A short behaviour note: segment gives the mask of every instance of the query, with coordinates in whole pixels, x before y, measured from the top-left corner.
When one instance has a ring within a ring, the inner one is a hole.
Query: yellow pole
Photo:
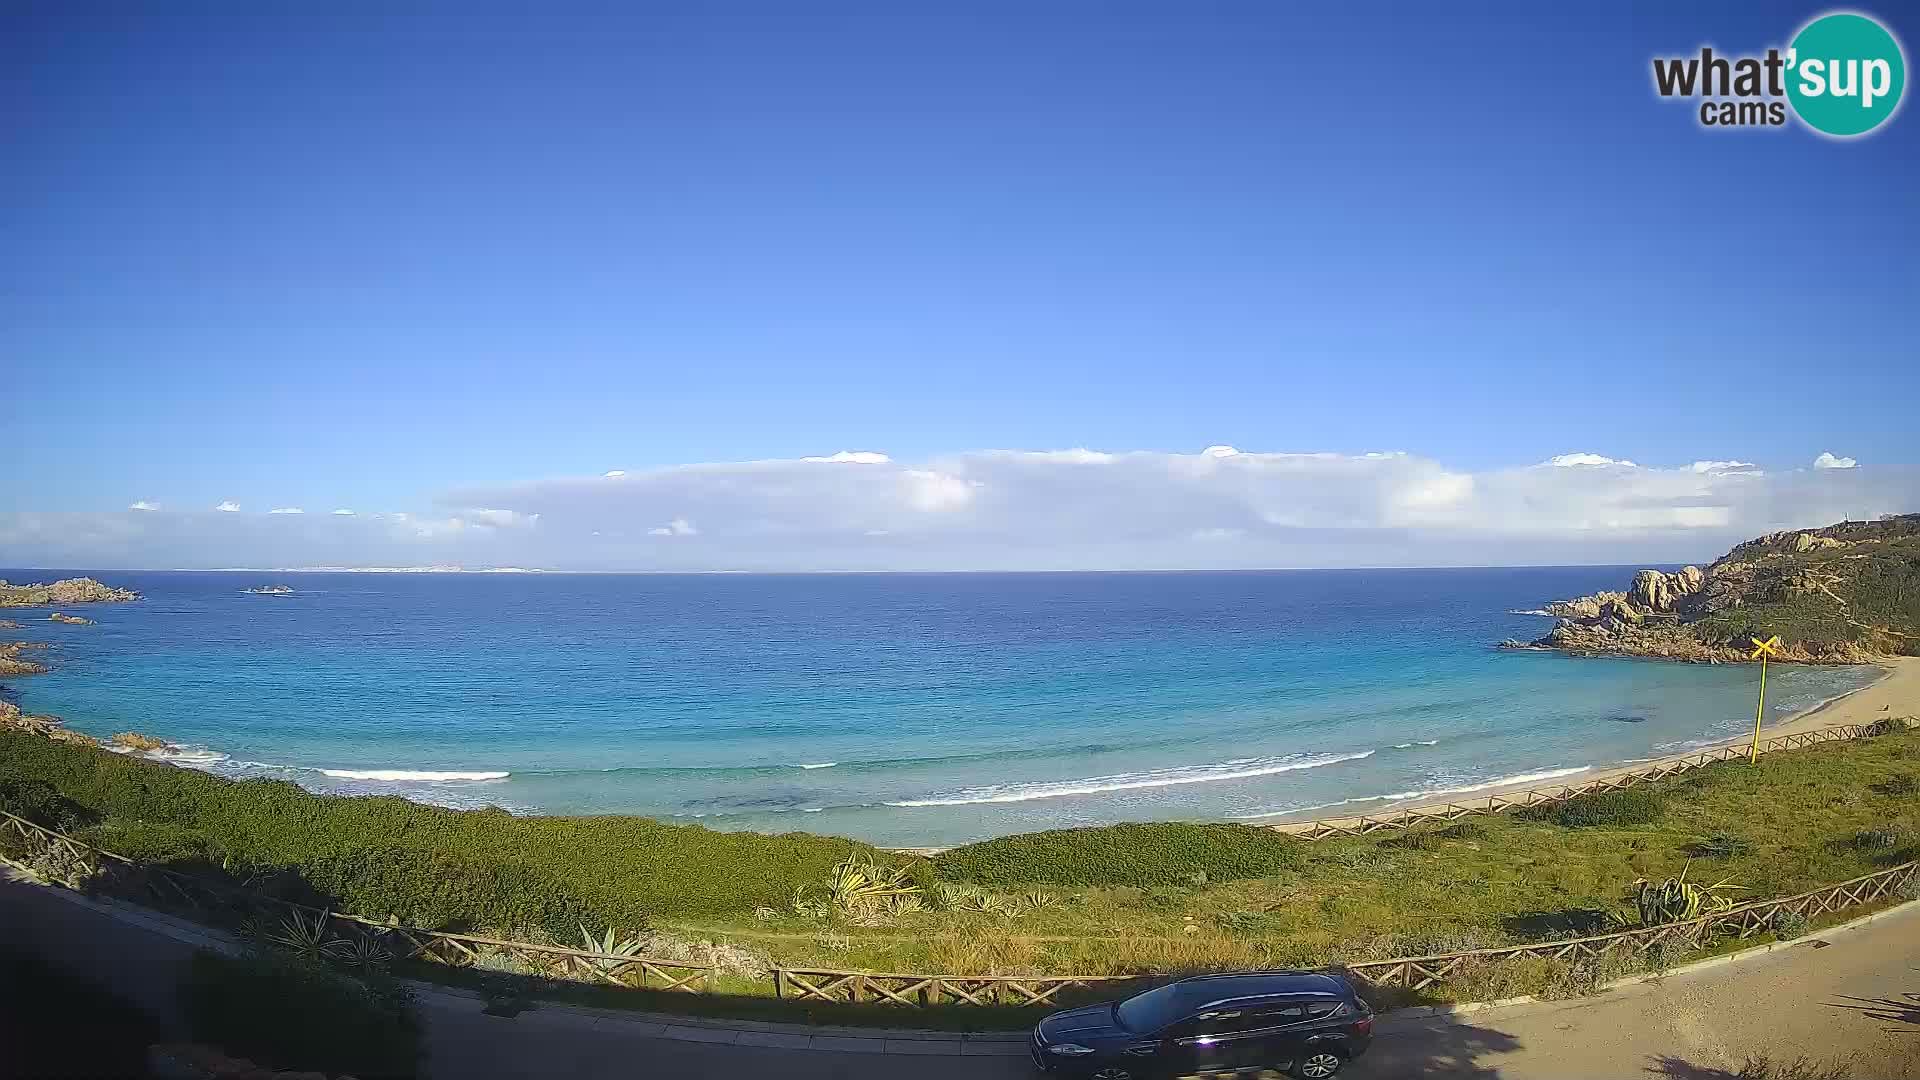
[[[1756,711],[1756,720],[1753,739],[1750,749],[1750,764],[1757,763],[1757,750],[1764,712],[1764,705],[1767,665],[1767,652],[1763,649],[1760,656],[1762,667],[1759,695],[1759,700]]]

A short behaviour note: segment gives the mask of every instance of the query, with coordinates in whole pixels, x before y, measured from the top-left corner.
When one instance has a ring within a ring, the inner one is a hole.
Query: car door
[[[1296,1060],[1307,1033],[1303,1030],[1308,1020],[1308,1007],[1299,1001],[1271,1003],[1258,1010],[1244,1045],[1239,1068],[1285,1068]]]
[[[1262,1047],[1276,1024],[1287,1022],[1274,1017],[1266,1008],[1249,1007],[1213,1009],[1203,1012],[1169,1030],[1170,1041],[1167,1057],[1173,1074],[1206,1076],[1232,1072],[1264,1063],[1265,1052]]]

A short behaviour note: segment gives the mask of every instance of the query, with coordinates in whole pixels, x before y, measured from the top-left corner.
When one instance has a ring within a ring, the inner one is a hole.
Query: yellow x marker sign
[[[1782,645],[1778,635],[1774,635],[1764,642],[1756,638],[1749,638],[1755,647],[1751,654],[1750,659],[1760,659],[1764,656],[1779,656],[1778,648]]]

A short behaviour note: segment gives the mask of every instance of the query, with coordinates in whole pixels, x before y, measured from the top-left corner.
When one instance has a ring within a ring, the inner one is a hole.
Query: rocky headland
[[[1560,619],[1548,634],[1534,641],[1506,641],[1504,647],[1647,657],[1709,663],[1748,661],[1754,638],[1781,637],[1778,660],[1831,664],[1866,663],[1892,654],[1920,655],[1920,515],[1900,515],[1873,522],[1848,522],[1821,529],[1776,532],[1739,545],[1704,569],[1691,565],[1671,574],[1650,568],[1637,572],[1627,589],[1550,602],[1541,610]]]
[[[0,676],[14,676],[40,674],[46,673],[49,669],[44,665],[21,658],[20,654],[25,651],[47,648],[44,644],[28,642],[0,643]]]
[[[131,590],[116,588],[90,578],[74,578],[56,581],[50,584],[12,584],[0,578],[0,607],[27,607],[106,602],[123,602],[139,600],[139,594]]]

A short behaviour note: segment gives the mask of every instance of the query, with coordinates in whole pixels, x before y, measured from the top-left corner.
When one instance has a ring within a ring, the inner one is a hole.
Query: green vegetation
[[[1634,897],[1640,925],[1650,927],[1682,922],[1729,909],[1736,905],[1736,894],[1745,890],[1727,880],[1705,886],[1687,880],[1687,871],[1683,869],[1681,876],[1659,882],[1637,881]]]
[[[499,811],[453,811],[390,797],[344,798],[315,795],[289,783],[261,780],[233,782],[202,773],[11,731],[0,731],[0,809],[66,828],[97,821],[79,831],[93,844],[140,859],[245,879],[278,875],[282,895],[381,919],[391,915],[427,928],[510,930],[540,928],[556,939],[571,940],[579,923],[641,927],[653,919],[720,916],[789,903],[796,888],[819,882],[851,850],[872,851],[851,841],[800,834],[780,836],[722,832],[631,817],[515,817]]]
[[[1920,733],[1907,732],[1708,766],[1656,783],[1505,816],[1311,843],[1255,826],[1169,823],[1049,832],[969,844],[929,859],[884,853],[831,837],[731,834],[624,818],[543,819],[312,795],[280,783],[236,782],[38,737],[0,733],[0,789],[16,812],[77,814],[82,838],[114,851],[250,880],[256,887],[363,915],[572,943],[641,940],[648,955],[719,963],[715,998],[568,987],[541,990],[588,1000],[607,992],[637,1004],[829,1021],[872,1020],[875,1010],[758,1001],[772,989],[765,965],[964,974],[1135,974],[1255,966],[1294,966],[1444,952],[1595,933],[1638,920],[1636,882],[1686,881],[1691,858],[1712,857],[1712,875],[1744,885],[1740,899],[1791,895],[1914,858],[1920,805],[1901,778],[1920,774]],[[1474,965],[1426,1000],[1585,992],[1635,961],[1613,956],[1575,965],[1535,961]],[[1000,1013],[962,1011],[962,1020],[914,1012],[900,1023],[977,1025]],[[502,955],[485,971],[435,975],[475,980],[525,977]]]
[[[1874,522],[1851,522],[1802,533],[1777,534],[1741,544],[1708,568],[1709,583],[1689,621],[1703,639],[1744,645],[1749,637],[1779,634],[1785,641],[1813,646],[1856,645],[1881,654],[1920,654],[1920,515],[1901,515]]]
[[[1595,827],[1616,827],[1651,824],[1660,820],[1664,811],[1659,793],[1649,787],[1642,786],[1623,790],[1586,794],[1562,802],[1529,808],[1518,812],[1516,816],[1533,821],[1551,821],[1568,828]]]
[[[1040,832],[1000,838],[952,849],[934,858],[935,866],[941,878],[999,887],[1027,884],[1077,885],[1177,885],[1190,883],[1197,873],[1217,882],[1263,877],[1299,869],[1303,862],[1300,842],[1274,830],[1234,824],[1150,823]]]
[[[377,973],[358,978],[341,974],[316,961],[294,955],[262,952],[235,958],[204,951],[196,954],[180,992],[193,1039],[280,1069],[318,1070],[367,1078],[400,1078],[418,1075],[419,1029],[409,992],[399,982]]]

